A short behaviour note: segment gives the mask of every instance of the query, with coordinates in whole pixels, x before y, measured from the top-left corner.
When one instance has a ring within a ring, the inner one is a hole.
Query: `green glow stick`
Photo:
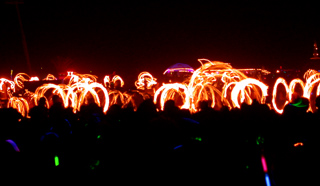
[[[59,166],[59,158],[56,154],[54,158],[55,164],[55,166]]]

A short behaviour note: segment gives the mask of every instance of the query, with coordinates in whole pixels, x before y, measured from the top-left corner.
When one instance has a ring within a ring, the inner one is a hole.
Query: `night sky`
[[[71,59],[73,63],[69,68],[79,73],[92,73],[100,77],[115,72],[128,82],[136,80],[139,73],[146,70],[158,78],[170,66],[176,63],[185,63],[195,68],[201,67],[198,58],[206,58],[212,60],[227,62],[236,68],[264,67],[271,70],[281,66],[285,68],[298,68],[312,57],[314,40],[320,44],[319,4],[293,1],[289,3],[283,3],[267,1],[229,1],[225,3],[202,1],[133,1],[129,3],[125,1],[105,1],[79,0],[75,1],[61,0],[50,0],[40,1],[25,0],[23,4],[19,4],[19,10],[30,58],[30,62],[35,74],[57,74],[52,62],[56,60],[58,56]],[[21,31],[15,5],[5,3],[11,0],[1,0],[0,9],[0,60],[1,66],[0,70],[2,77],[9,77],[11,68],[15,74],[19,72],[28,72],[22,42]]]

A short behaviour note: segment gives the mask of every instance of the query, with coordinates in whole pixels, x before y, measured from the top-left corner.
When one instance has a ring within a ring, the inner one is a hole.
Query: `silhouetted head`
[[[156,106],[153,101],[152,99],[147,99],[145,100],[138,106],[137,111],[139,114],[145,115],[149,115],[151,117],[155,116],[157,113]]]
[[[38,105],[41,106],[46,106],[46,98],[45,97],[41,97],[39,100]]]
[[[112,116],[121,114],[122,110],[121,106],[117,104],[114,104],[110,106],[106,114],[109,116],[112,115]]]
[[[208,100],[202,100],[204,101],[200,101],[198,104],[200,111],[203,110],[207,110],[210,106],[210,104]]]
[[[300,97],[298,93],[297,92],[293,92],[295,93],[292,93],[291,100],[290,99],[291,103],[295,103],[299,101]]]
[[[166,115],[170,117],[173,116],[177,116],[177,114],[178,114],[180,110],[179,107],[178,108],[175,104],[175,101],[173,100],[168,100],[164,103],[164,107],[163,111],[165,114]]]
[[[164,110],[170,110],[175,108],[176,107],[175,102],[174,100],[167,100],[164,104]]]

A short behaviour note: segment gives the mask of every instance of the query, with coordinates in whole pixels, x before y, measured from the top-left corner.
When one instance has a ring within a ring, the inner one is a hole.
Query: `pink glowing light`
[[[268,171],[266,160],[263,154],[261,157],[261,160],[262,166],[264,173],[267,173]]]

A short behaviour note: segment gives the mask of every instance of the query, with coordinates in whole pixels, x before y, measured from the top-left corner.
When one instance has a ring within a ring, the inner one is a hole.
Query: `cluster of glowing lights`
[[[53,95],[57,95],[61,98],[65,108],[71,107],[75,113],[79,111],[82,105],[88,103],[93,100],[97,105],[103,108],[103,112],[106,113],[110,105],[115,104],[127,105],[131,104],[136,111],[138,105],[133,98],[138,94],[143,99],[151,98],[150,95],[139,91],[132,91],[131,93],[118,91],[120,90],[112,89],[106,85],[111,82],[113,83],[120,82],[121,88],[124,84],[124,83],[121,77],[117,75],[114,76],[110,82],[109,76],[105,76],[104,81],[104,85],[97,82],[97,77],[90,74],[80,74],[73,72],[68,72],[68,75],[63,80],[63,84],[56,84],[50,83],[50,80],[57,80],[54,76],[50,74],[43,80],[48,81],[48,82],[36,88],[34,92],[29,91],[25,89],[23,96],[13,96],[12,92],[16,92],[16,89],[24,89],[24,82],[29,81],[39,81],[39,78],[35,77],[31,77],[25,73],[20,73],[15,76],[14,81],[11,81],[4,78],[0,78],[0,89],[3,93],[3,85],[6,84],[8,97],[7,107],[15,108],[21,113],[23,117],[28,117],[29,109],[33,106],[37,106],[40,98],[43,97],[46,99],[46,105],[48,108],[50,104],[49,102]],[[144,82],[147,82],[148,88],[156,84],[156,79],[149,72],[144,72],[139,75],[138,80],[144,79]]]
[[[81,105],[86,104],[87,98],[92,97],[95,103],[99,106],[103,106],[103,112],[106,112],[109,106],[109,98],[107,89],[101,84],[96,82],[93,82],[92,79],[86,78],[75,77],[74,74],[70,81],[74,83],[66,85],[62,84],[57,85],[49,83],[50,84],[45,84],[37,88],[33,96],[35,103],[42,97],[46,97],[46,93],[51,89],[51,95],[58,95],[61,97],[65,107],[71,107],[75,110],[73,112],[80,111]],[[104,103],[102,103],[101,98],[102,98]]]
[[[226,106],[230,108],[240,107],[241,103],[245,102],[251,104],[253,98],[257,99],[260,103],[264,103],[267,95],[268,86],[258,80],[248,77],[237,69],[233,69],[230,64],[217,61],[212,61],[205,59],[199,59],[201,66],[200,68],[196,69],[192,75],[188,84],[179,83],[163,84],[156,92],[154,96],[154,101],[156,104],[160,100],[160,105],[162,110],[166,100],[175,99],[178,97],[183,100],[183,105],[179,108],[188,109],[192,112],[196,112],[198,103],[204,100],[211,100],[211,107],[215,107],[218,103],[220,106]]]
[[[301,87],[302,91],[299,96],[306,98],[310,101],[312,93],[312,91],[316,89],[316,96],[320,96],[320,73],[314,70],[309,70],[305,73],[304,78],[306,79],[304,84],[304,81],[298,78],[294,79],[290,81],[289,86],[287,83],[285,79],[281,77],[279,77],[276,81],[274,85],[272,96],[272,106],[275,111],[280,114],[282,114],[284,106],[288,104],[292,101],[292,94],[297,93],[296,90],[296,86],[298,85]],[[287,99],[281,109],[278,105],[276,102],[276,98],[278,93],[278,88],[281,83],[284,86]],[[308,106],[307,104],[308,110],[309,111],[315,112],[313,111],[310,103]]]
[[[15,108],[24,116],[28,117],[29,108],[37,104],[38,100],[42,97],[46,98],[48,107],[51,96],[56,94],[61,97],[65,107],[72,107],[75,112],[79,111],[82,105],[87,103],[90,98],[97,104],[102,107],[104,112],[108,111],[109,106],[115,104],[120,104],[123,106],[131,104],[135,109],[139,106],[134,102],[134,96],[140,96],[144,99],[153,98],[154,103],[159,106],[162,111],[167,100],[175,100],[180,103],[177,106],[182,109],[188,109],[193,113],[199,111],[198,106],[201,101],[209,101],[212,108],[220,108],[224,106],[230,109],[236,108],[240,108],[242,103],[251,104],[255,100],[263,104],[266,103],[266,99],[270,87],[256,79],[247,77],[242,69],[235,69],[228,63],[216,61],[211,61],[207,59],[199,59],[201,66],[193,72],[190,78],[186,81],[182,83],[170,83],[162,84],[159,88],[155,89],[155,85],[157,85],[157,79],[148,72],[141,72],[135,82],[137,90],[129,92],[123,92],[110,86],[118,81],[118,86],[123,87],[124,83],[123,79],[118,75],[114,75],[111,80],[110,76],[105,76],[103,80],[103,84],[97,82],[97,76],[89,74],[79,74],[75,72],[68,72],[68,74],[63,80],[62,84],[56,84],[50,83],[50,80],[57,80],[57,78],[50,74],[42,80],[49,82],[38,87],[35,92],[25,91],[24,96],[13,96],[13,93],[24,88],[24,82],[29,81],[39,81],[39,77],[31,77],[25,73],[19,73],[15,76],[13,81],[2,78],[0,80],[0,91],[7,93],[8,97],[7,107],[11,107]],[[314,70],[308,70],[304,76],[304,81],[298,78],[291,80],[289,85],[283,77],[278,78],[273,85],[271,102],[268,106],[281,115],[283,112],[283,108],[293,100],[292,94],[297,93],[297,87],[300,87],[299,96],[310,100],[314,92],[316,96],[320,96],[320,73]],[[284,87],[285,98],[284,102],[280,105],[278,100],[280,89],[280,85]],[[153,95],[146,94],[144,90],[153,89]],[[308,106],[308,110],[314,112],[310,102]]]
[[[64,107],[72,107],[75,112],[80,110],[81,105],[87,103],[89,98],[92,98],[97,105],[102,107],[104,112],[106,112],[109,106],[109,97],[107,89],[101,84],[96,82],[97,79],[96,76],[88,74],[77,74],[72,72],[68,72],[68,74],[63,81],[68,84],[61,84],[57,85],[52,83],[47,83],[40,86],[34,92],[26,91],[23,96],[12,96],[12,94],[8,94],[9,96],[7,107],[15,108],[21,113],[23,117],[28,117],[29,109],[32,104],[36,106],[40,98],[43,97],[46,99],[46,104],[49,108],[49,102],[50,98],[54,95],[59,95],[63,101]],[[28,75],[24,73],[18,73],[14,79],[14,82],[5,79],[1,79],[1,85],[8,82],[11,86],[7,88],[14,92],[17,87],[22,90],[25,81],[39,81],[39,78],[33,78]],[[54,76],[49,74],[44,80],[57,80]]]

